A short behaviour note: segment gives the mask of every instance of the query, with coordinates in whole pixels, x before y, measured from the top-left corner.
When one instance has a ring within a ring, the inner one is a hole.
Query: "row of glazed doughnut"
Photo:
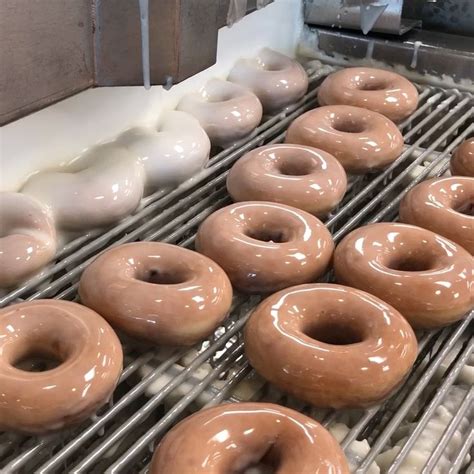
[[[262,104],[266,113],[274,113],[303,96],[307,89],[308,79],[304,69],[295,61],[275,51],[264,48],[255,59],[242,59],[235,64],[227,81],[213,79],[198,93],[183,97],[176,111],[167,113],[158,129],[139,127],[128,130],[120,135],[115,141],[94,147],[66,166],[53,170],[45,170],[32,175],[18,193],[2,193],[0,197],[0,220],[3,226],[0,241],[0,288],[10,288],[36,273],[54,257],[58,243],[57,235],[103,227],[119,221],[137,209],[142,197],[158,189],[177,185],[194,175],[206,165],[210,150],[209,136],[214,144],[229,144],[247,135],[260,123],[262,116]],[[195,117],[183,111],[189,109]]]

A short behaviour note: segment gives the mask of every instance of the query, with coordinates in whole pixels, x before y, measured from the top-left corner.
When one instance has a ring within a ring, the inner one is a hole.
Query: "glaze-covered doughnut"
[[[9,288],[31,276],[45,265],[54,257],[56,250],[56,233],[52,217],[46,208],[33,198],[20,193],[2,192],[0,196],[0,288]]]
[[[331,74],[323,81],[318,92],[318,100],[321,105],[350,105],[365,108],[381,114],[396,122],[402,121],[416,110],[418,103],[418,93],[416,88],[412,83],[402,76],[393,72],[379,69],[360,67],[341,69]]]
[[[143,194],[145,177],[143,165],[138,157],[133,155],[129,150],[112,143],[108,143],[94,148],[68,167],[63,171],[46,171],[33,175],[23,187],[22,192],[34,197],[51,208],[57,227],[67,230],[82,230],[102,227],[116,222],[133,212],[139,204]]]
[[[117,139],[117,143],[122,145],[131,150],[133,154],[139,156],[145,168],[147,193],[165,186],[176,185],[191,177],[203,168],[209,157],[210,143],[208,136],[195,118],[185,112],[171,111],[164,116],[161,124],[157,130],[151,128],[139,127],[128,130]]]
[[[348,474],[349,470],[343,451],[330,433],[314,420],[293,410],[277,405],[265,403],[230,403],[202,410],[188,417],[173,428],[162,440],[154,453],[150,470],[150,474],[221,474],[250,472],[255,466],[266,468],[265,472],[272,472],[284,474],[312,474],[317,473]]]
[[[232,297],[232,290],[230,282],[223,270],[216,264],[204,256],[192,251],[178,246],[154,242],[141,242],[122,245],[109,250],[102,254],[85,270],[80,281],[79,293],[82,303],[98,312],[114,326],[132,336],[158,344],[177,345],[191,345],[203,339],[211,333],[226,316],[230,308]]]
[[[338,105],[317,108],[305,113],[292,122],[286,136],[286,143],[308,145],[325,151],[336,157],[348,173],[360,174],[387,166],[399,156],[403,148],[403,137],[395,124],[381,114],[357,107]]]
[[[399,213],[401,222],[415,225],[430,230],[447,238],[460,245],[474,256],[474,178],[468,177],[456,176],[431,179],[418,184],[406,194],[400,205]]]
[[[467,251],[453,242],[428,230],[411,225],[395,223],[378,223],[358,228],[345,237],[337,247],[334,256],[334,268],[337,280],[342,283],[368,292],[375,295],[394,307],[416,328],[432,328],[444,326],[461,319],[473,307],[473,259]]]
[[[38,300],[13,305],[0,310],[0,430],[9,430],[35,434],[45,433],[78,423],[93,415],[110,397],[119,379],[122,368],[122,351],[120,342],[112,329],[104,319],[88,308],[72,302],[56,300]],[[44,371],[31,371],[35,366]]]
[[[345,172],[340,163],[331,155],[323,151],[301,145],[278,144],[264,146],[250,151],[236,162],[230,171],[227,178],[227,189],[234,201],[269,201],[289,205],[308,212],[319,217],[324,217],[342,200],[347,186],[347,180]]]
[[[368,406],[384,399],[398,386],[415,361],[417,353],[417,340],[409,324],[396,310],[376,297],[359,290],[335,284],[312,284],[291,287],[270,296],[255,309],[245,327],[244,336],[246,354],[251,364],[260,375],[286,392],[316,406],[337,408]]]
[[[454,175],[474,177],[474,137],[464,141],[456,150],[451,159],[451,174]]]
[[[233,285],[241,291],[253,293],[262,293],[275,291],[295,284],[313,282],[325,271],[330,261],[334,247],[331,235],[323,224],[315,217],[308,213],[286,205],[268,202],[244,202],[228,206],[215,212],[201,224],[196,237],[196,249],[218,263],[228,275]]]
[[[272,114],[297,101],[306,93],[308,86],[308,77],[302,66],[296,61],[287,56],[269,48],[263,48],[255,58],[238,60],[228,75],[228,81],[234,82],[246,87],[254,92],[262,104],[265,113]]]
[[[210,79],[200,92],[193,93],[183,96],[176,109],[190,113],[197,118],[209,137],[212,144],[224,147],[228,146],[250,134],[259,124],[262,118],[262,106],[256,95],[245,87],[231,82],[218,79]]]

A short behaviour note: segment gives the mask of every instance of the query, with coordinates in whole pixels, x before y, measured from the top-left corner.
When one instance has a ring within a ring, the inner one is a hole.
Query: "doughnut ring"
[[[430,231],[411,225],[395,223],[376,223],[356,229],[345,237],[337,247],[334,256],[334,269],[337,280],[342,283],[368,292],[380,298],[395,308],[416,328],[434,328],[444,326],[459,320],[473,307],[473,259],[469,253],[461,247],[447,239]]]
[[[231,205],[214,212],[201,224],[196,237],[196,249],[218,263],[225,271],[236,288],[244,292],[255,293],[272,292],[296,284],[314,281],[324,273],[330,261],[334,247],[331,235],[324,225],[314,216],[289,206],[267,202],[244,202]]]
[[[374,68],[354,67],[339,70],[331,74],[323,81],[318,92],[318,100],[321,105],[350,105],[365,108],[381,114],[397,123],[408,117],[416,110],[418,103],[418,92],[415,86],[404,77],[393,72]]]
[[[250,472],[253,466],[263,466],[271,468],[271,472],[299,474],[329,473],[334,474],[349,474],[349,469],[343,451],[331,434],[316,421],[289,408],[267,403],[230,403],[202,410],[186,418],[168,432],[155,451],[151,464],[150,474],[221,474]]]
[[[139,242],[118,246],[103,253],[86,269],[80,280],[79,293],[82,303],[98,312],[114,326],[133,336],[156,344],[177,345],[191,345],[206,338],[227,315],[231,305],[232,291],[230,282],[223,270],[216,264],[204,256],[192,251],[178,246],[155,242]]]
[[[13,305],[0,310],[0,430],[16,431],[34,434],[40,434],[60,429],[83,421],[94,414],[110,398],[119,379],[122,368],[122,348],[117,336],[107,322],[93,311],[73,302],[57,300],[38,300]],[[38,367],[38,360],[47,361],[44,371],[32,371],[31,362]]]
[[[289,143],[307,145],[326,151],[340,161],[346,172],[354,174],[361,174],[387,166],[398,158],[402,151],[404,141],[400,132],[394,123],[379,113],[356,107],[339,105],[316,108],[307,112],[293,121],[288,130],[285,142]]]
[[[326,216],[342,199],[345,193],[347,185],[346,173],[340,163],[331,155],[323,151],[300,145],[277,144],[264,146],[250,151],[236,162],[230,171],[227,178],[227,190],[234,201],[269,201],[289,205],[320,217]]]
[[[443,236],[458,244],[474,255],[474,177],[455,176],[451,177],[437,178],[421,182],[407,193],[400,204],[399,214],[402,222],[419,226]]]
[[[451,159],[451,174],[456,175],[474,177],[474,137],[464,141],[456,150]]]

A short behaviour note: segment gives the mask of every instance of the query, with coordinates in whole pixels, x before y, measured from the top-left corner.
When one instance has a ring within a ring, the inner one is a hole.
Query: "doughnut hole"
[[[351,316],[345,314],[336,313],[332,314],[326,314],[304,327],[302,332],[310,338],[327,344],[336,345],[347,345],[359,343],[365,339],[365,335],[363,330]]]
[[[365,91],[373,91],[384,90],[389,88],[389,83],[385,80],[379,78],[371,77],[366,77],[356,82],[356,86],[358,90]]]
[[[192,278],[188,269],[179,267],[171,268],[166,268],[165,266],[161,268],[151,267],[142,269],[136,273],[135,278],[141,281],[153,284],[164,285],[172,285],[184,283]]]
[[[271,445],[265,453],[259,459],[252,462],[247,465],[245,465],[243,469],[236,471],[239,474],[275,474],[279,469],[281,463],[281,459],[279,451],[275,446],[276,445]]]
[[[284,243],[289,242],[291,239],[292,241],[291,230],[280,227],[266,226],[265,225],[258,228],[249,228],[244,231],[245,235],[255,240],[272,243]]]
[[[45,336],[41,340],[31,341],[28,345],[23,340],[21,346],[17,347],[10,356],[10,365],[19,370],[30,372],[43,372],[51,370],[63,364],[69,358],[69,350],[65,347],[63,343],[53,336]]]
[[[365,131],[366,127],[364,123],[355,120],[349,117],[345,117],[343,118],[339,118],[335,120],[332,124],[332,128],[339,132],[348,133],[361,133]]]
[[[299,155],[300,156],[288,157],[282,158],[277,165],[277,171],[281,174],[287,176],[306,176],[311,174],[316,171],[318,167],[310,157]]]
[[[428,271],[433,269],[436,267],[434,257],[431,255],[420,253],[418,254],[412,254],[395,256],[386,263],[385,266],[390,269],[403,272],[415,272]]]
[[[474,216],[474,201],[470,200],[466,200],[468,201],[459,202],[454,204],[452,208],[453,208],[453,210],[461,214],[468,216]]]

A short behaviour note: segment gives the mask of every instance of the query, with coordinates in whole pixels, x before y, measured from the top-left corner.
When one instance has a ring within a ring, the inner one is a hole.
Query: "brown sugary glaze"
[[[473,255],[474,251],[474,178],[468,177],[455,176],[453,177],[437,178],[425,181],[417,185],[406,194],[400,205],[399,214],[402,222],[419,226],[437,233],[460,245]]]
[[[215,263],[206,257],[190,250],[178,246],[155,242],[140,242],[122,245],[109,250],[101,255],[85,270],[80,281],[79,293],[82,303],[98,312],[114,326],[132,336],[158,344],[175,345],[191,345],[207,337],[226,316],[230,308],[232,297],[232,289],[230,281],[222,269]]]
[[[333,155],[342,165],[347,173],[360,174],[385,167],[396,159],[400,155],[403,148],[403,137],[395,124],[381,114],[357,107],[338,105],[320,107],[307,112],[293,121],[288,130],[285,141],[287,143],[306,145],[323,150]]]
[[[349,474],[349,468],[342,450],[330,433],[314,420],[295,411],[278,405],[266,403],[230,403],[202,410],[188,417],[172,429],[163,439],[154,453],[150,470],[150,474],[220,474],[243,473],[257,466],[266,468],[265,472],[272,472],[280,474]]]
[[[365,108],[380,113],[395,122],[399,122],[406,118],[416,110],[418,103],[418,93],[416,87],[404,77],[396,73],[379,69],[362,67],[354,67],[340,70],[331,74],[323,81],[318,92],[318,100],[321,105],[350,105]]]
[[[337,280],[342,283],[360,289],[377,296],[394,307],[416,328],[432,328],[444,326],[461,319],[473,307],[474,295],[473,273],[474,271],[473,258],[465,249],[445,238],[428,230],[411,225],[395,223],[378,223],[356,229],[344,238],[337,247],[334,256],[334,268]]]
[[[340,285],[328,284],[309,284],[288,288],[268,297],[255,309],[245,327],[244,336],[246,354],[252,366],[266,379],[288,393],[316,406],[337,408],[366,406],[379,402],[388,396],[401,382],[412,366],[417,356],[417,340],[409,324],[396,310],[378,298],[362,291]]]
[[[269,201],[289,205],[308,212],[319,217],[324,217],[343,199],[347,186],[347,180],[345,172],[340,163],[331,155],[323,151],[300,145],[279,144],[260,147],[249,152],[237,161],[231,169],[227,178],[227,189],[234,201]]]
[[[36,273],[54,257],[56,250],[56,233],[52,217],[45,207],[34,199],[21,193],[0,192],[0,288],[10,288]]]
[[[215,212],[202,223],[196,236],[196,247],[198,251],[208,256],[222,267],[235,287],[242,291],[252,293],[262,293],[275,291],[296,284],[315,281],[326,269],[330,261],[334,247],[331,235],[323,224],[315,217],[308,213],[286,205],[268,202],[244,202],[228,206]]]
[[[92,310],[72,302],[56,300],[38,300],[13,305],[0,310],[0,430],[17,431],[34,434],[39,434],[60,429],[82,421],[93,415],[110,397],[119,379],[122,368],[122,348],[117,336],[107,322]],[[26,360],[35,359],[47,359],[60,364],[54,368],[39,372],[27,371]]]
[[[464,141],[456,150],[451,159],[451,174],[453,175],[474,177],[474,136]]]

